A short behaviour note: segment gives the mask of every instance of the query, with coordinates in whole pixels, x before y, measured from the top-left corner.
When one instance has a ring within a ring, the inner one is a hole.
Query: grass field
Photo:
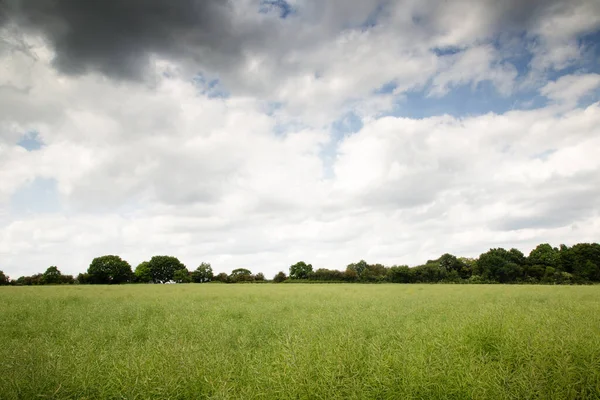
[[[532,399],[600,398],[600,286],[357,285],[293,284],[233,285],[193,284],[189,285],[133,285],[118,286],[0,287],[0,399],[64,398],[126,399],[225,398],[356,398],[401,399],[405,398]]]

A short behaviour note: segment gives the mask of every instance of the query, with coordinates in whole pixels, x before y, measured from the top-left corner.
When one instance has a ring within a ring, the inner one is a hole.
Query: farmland
[[[600,287],[593,286],[334,284],[203,284],[151,285],[1,287],[0,297],[0,397],[8,399],[27,398],[245,398],[479,398],[598,398],[600,394]]]

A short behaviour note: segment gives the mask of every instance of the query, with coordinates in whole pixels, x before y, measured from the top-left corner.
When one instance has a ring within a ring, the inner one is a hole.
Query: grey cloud
[[[255,31],[249,32],[246,26],[236,25],[231,13],[231,3],[217,0],[118,0],[96,1],[61,0],[15,0],[4,5],[5,16],[0,23],[11,21],[30,30],[41,32],[53,45],[56,52],[55,65],[63,73],[78,74],[93,70],[118,78],[137,79],[147,66],[152,54],[175,57],[186,56],[197,60],[237,57],[243,49],[242,43],[251,40],[253,36],[265,34],[257,26]]]
[[[232,91],[270,97],[292,77],[313,73],[322,66],[324,52],[317,51],[329,43],[344,31],[366,29],[377,23],[385,31],[394,32],[400,43],[411,51],[418,49],[425,55],[428,48],[449,43],[464,47],[487,40],[496,34],[507,35],[520,34],[535,25],[541,18],[570,12],[576,5],[559,0],[511,0],[506,2],[469,0],[441,2],[437,1],[341,0],[318,1],[310,0],[294,3],[294,12],[283,23],[276,11],[260,15],[261,1],[191,0],[117,0],[95,1],[65,0],[0,0],[0,26],[11,23],[21,29],[38,32],[45,36],[55,51],[54,66],[64,73],[74,75],[95,71],[116,79],[142,80],[154,72],[151,68],[154,56],[182,63],[193,73],[203,71],[218,75]],[[256,63],[256,68],[249,72],[248,63]]]

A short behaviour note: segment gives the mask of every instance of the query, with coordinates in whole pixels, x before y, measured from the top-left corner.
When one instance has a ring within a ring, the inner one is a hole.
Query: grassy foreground
[[[197,284],[191,285],[152,285],[44,287],[0,287],[0,398],[88,398],[92,399],[194,398],[360,398],[397,399],[401,398],[530,399],[600,398],[600,286],[359,285],[294,284],[235,285]]]

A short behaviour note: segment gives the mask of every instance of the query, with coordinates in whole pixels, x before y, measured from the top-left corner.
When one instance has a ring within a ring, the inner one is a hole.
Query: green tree
[[[396,283],[411,283],[414,281],[415,277],[414,271],[405,265],[403,266],[393,266],[389,269],[388,274],[388,281]]]
[[[558,265],[559,269],[565,272],[570,273],[574,273],[575,263],[576,263],[575,256],[573,249],[563,244],[561,244],[559,248]]]
[[[158,283],[165,283],[169,281],[173,280],[174,275],[175,271],[187,268],[176,257],[170,256],[153,256],[149,262],[149,267],[153,282]]]
[[[292,279],[308,279],[309,275],[313,272],[312,264],[307,264],[301,261],[289,267],[289,277]]]
[[[186,267],[175,271],[173,276],[173,280],[177,283],[187,283],[191,282],[191,279],[190,274]]]
[[[344,272],[343,277],[345,281],[350,282],[355,282],[359,280],[359,276],[355,268],[354,268],[349,265]]]
[[[571,248],[572,256],[574,261],[573,274],[578,276],[586,280],[595,281],[600,281],[600,244],[596,243],[580,243],[575,245]]]
[[[414,267],[410,270],[414,275],[415,282],[421,282],[425,283],[432,282],[439,282],[446,279],[448,275],[447,271],[439,265],[439,262],[431,262],[431,261],[426,264]]]
[[[261,282],[265,281],[265,277],[263,273],[260,272],[255,275],[255,281],[260,282]]]
[[[363,280],[364,276],[363,277],[364,272],[368,269],[368,264],[365,260],[361,260],[357,263],[353,263],[348,265],[346,269],[346,271],[351,270],[355,272],[357,276],[358,280]]]
[[[42,278],[42,284],[60,284],[61,282],[61,277],[62,275],[59,269],[55,266],[51,266],[43,273]]]
[[[87,273],[79,273],[76,279],[76,282],[79,284],[87,284],[91,283],[89,274]]]
[[[132,277],[132,272],[130,264],[126,261],[115,255],[105,255],[94,259],[87,270],[90,278],[90,283],[99,284],[117,284],[129,282]]]
[[[0,270],[0,285],[8,285],[10,282],[10,280],[8,276],[4,274],[4,272]]]
[[[466,279],[470,278],[476,265],[477,260],[473,258],[463,257],[459,257],[459,259],[462,265],[462,272],[459,272],[459,275],[465,279]]]
[[[214,280],[218,282],[228,283],[229,281],[229,277],[225,272],[221,272],[214,277]]]
[[[196,283],[210,282],[214,277],[212,268],[210,264],[203,262],[196,270],[192,272],[192,281]]]
[[[279,283],[284,282],[287,278],[286,274],[282,271],[280,271],[274,276],[273,281],[275,283]]]
[[[39,285],[43,284],[43,275],[41,274],[35,274],[31,276],[22,276],[17,279],[17,284],[20,285],[25,285],[29,286],[34,285]]]
[[[229,281],[233,282],[237,282],[252,281],[253,279],[252,273],[250,270],[243,268],[237,268],[239,269],[234,269],[229,276]]]
[[[530,253],[528,257],[528,261],[530,265],[540,265],[553,267],[557,267],[559,260],[559,251],[557,248],[553,248],[550,244],[545,243],[539,245],[534,249]]]
[[[344,281],[344,272],[337,270],[333,270],[322,268],[315,270],[311,275],[310,273],[309,279],[317,281]]]
[[[381,264],[368,264],[366,268],[363,271],[361,275],[361,280],[365,282],[381,282],[385,280],[387,273],[387,268]]]
[[[477,275],[481,275],[484,279],[496,281],[502,283],[514,282],[520,280],[524,275],[524,267],[527,261],[521,251],[514,249],[508,251],[502,248],[495,249],[491,249],[487,252],[480,255],[476,265],[476,269]]]
[[[152,282],[152,275],[150,269],[150,265],[148,261],[144,261],[139,264],[136,268],[134,273],[135,281],[141,283],[147,283]]]
[[[440,257],[438,261],[441,268],[445,269],[450,275],[459,277],[462,279],[468,279],[471,274],[471,269],[462,259],[455,256],[451,254],[446,253]]]

